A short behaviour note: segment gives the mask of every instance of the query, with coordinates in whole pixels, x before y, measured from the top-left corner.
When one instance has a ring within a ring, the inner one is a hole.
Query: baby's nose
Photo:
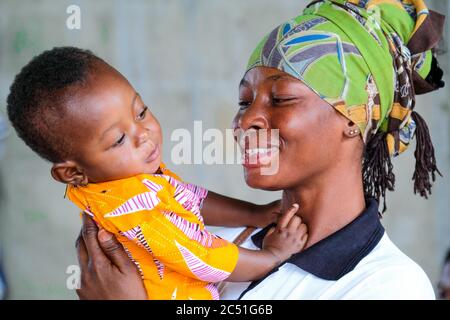
[[[144,143],[148,141],[150,135],[148,130],[145,129],[138,132],[137,137],[137,145],[139,146]]]

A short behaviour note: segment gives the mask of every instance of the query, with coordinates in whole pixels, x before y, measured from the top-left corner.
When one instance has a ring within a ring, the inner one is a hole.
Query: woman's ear
[[[346,126],[344,130],[344,136],[350,138],[357,137],[360,135],[360,131],[358,126],[353,122],[352,121],[348,121]]]
[[[81,185],[87,185],[88,181],[88,178],[76,164],[75,162],[69,160],[64,162],[60,163],[53,164],[51,170],[51,174],[54,179],[58,181],[66,184]]]

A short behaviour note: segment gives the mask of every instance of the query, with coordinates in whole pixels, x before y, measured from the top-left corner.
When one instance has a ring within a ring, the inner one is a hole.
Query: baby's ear
[[[81,185],[86,185],[88,180],[87,177],[77,165],[75,162],[69,160],[64,162],[53,164],[51,170],[51,174],[54,179],[58,181],[66,184]]]

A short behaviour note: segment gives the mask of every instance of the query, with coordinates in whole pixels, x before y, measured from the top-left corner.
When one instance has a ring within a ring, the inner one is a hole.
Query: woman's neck
[[[283,191],[282,202],[283,213],[287,209],[294,203],[298,203],[300,206],[298,214],[307,226],[309,237],[306,246],[306,248],[311,246],[347,225],[363,212],[366,206],[365,202],[361,172],[360,170],[340,170],[337,165],[331,172],[324,173],[313,179],[313,182]]]

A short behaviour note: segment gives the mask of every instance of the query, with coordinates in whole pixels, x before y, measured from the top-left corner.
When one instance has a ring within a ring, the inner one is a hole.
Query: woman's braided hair
[[[378,201],[383,198],[383,212],[387,210],[386,203],[386,190],[394,191],[395,185],[395,176],[384,132],[378,132],[370,138],[365,146],[363,157],[363,183],[365,196],[374,198]],[[443,176],[437,167],[434,147],[431,138],[429,130],[427,125],[423,118],[416,112],[412,111],[411,116],[416,125],[415,138],[416,136],[416,148],[414,155],[416,160],[414,173],[412,179],[414,182],[414,193],[426,198],[432,193],[431,189],[432,185],[436,178],[436,173]],[[435,57],[433,58],[431,70],[426,80],[431,86],[439,88],[444,86],[443,76],[443,72],[440,68]]]

